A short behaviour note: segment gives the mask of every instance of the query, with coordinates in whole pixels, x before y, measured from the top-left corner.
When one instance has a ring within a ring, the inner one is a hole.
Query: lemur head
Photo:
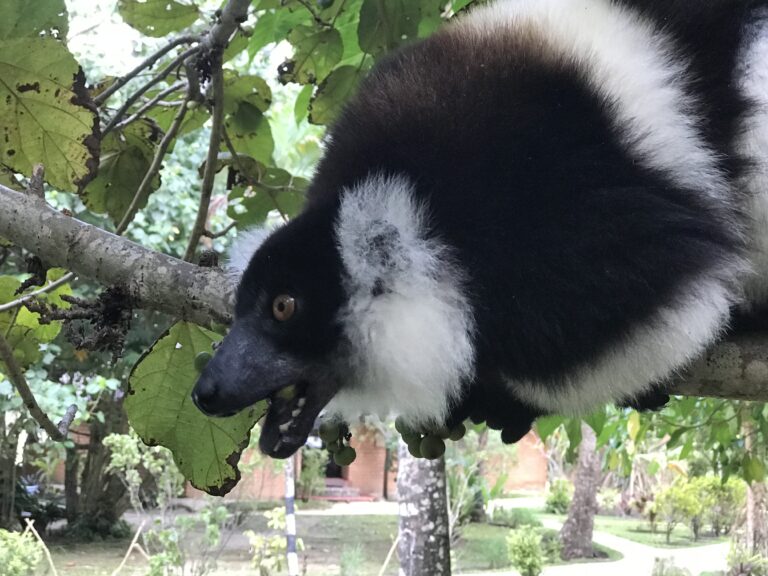
[[[267,398],[270,402],[260,441],[261,450],[274,457],[287,457],[303,445],[322,409],[350,420],[364,413],[399,413],[416,422],[444,422],[473,370],[472,317],[463,292],[463,280],[444,245],[430,235],[426,211],[413,200],[413,184],[404,177],[372,175],[327,204],[314,206],[267,237],[250,259],[239,284],[234,324],[200,378],[193,393],[197,406],[209,415],[226,416]]]

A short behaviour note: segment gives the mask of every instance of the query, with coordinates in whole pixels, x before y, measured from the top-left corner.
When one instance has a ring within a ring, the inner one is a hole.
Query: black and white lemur
[[[194,393],[196,404],[209,415],[228,415],[264,398],[273,398],[259,442],[263,452],[286,458],[304,443],[322,409],[349,419],[363,413],[400,414],[414,423],[451,423],[470,416],[502,429],[506,441],[521,438],[538,414],[583,413],[605,402],[652,405],[663,400],[659,387],[721,335],[733,310],[768,302],[768,25],[768,0],[498,0],[477,6],[429,38],[401,49],[378,62],[330,129],[325,152],[311,184],[305,209],[297,218],[267,236],[253,232],[237,249],[232,263],[243,270],[232,329],[199,380]],[[293,399],[276,393],[296,385]]]

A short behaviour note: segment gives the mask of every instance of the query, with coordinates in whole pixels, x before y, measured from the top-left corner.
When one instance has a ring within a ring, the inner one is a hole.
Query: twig
[[[109,87],[100,94],[94,98],[94,103],[98,106],[104,103],[107,99],[140,73],[143,69],[152,67],[160,58],[178,46],[185,44],[190,44],[200,41],[198,36],[191,35],[177,38],[147,58],[132,70],[117,80]]]
[[[207,230],[207,229],[203,231],[202,236],[212,239],[216,239],[224,236],[237,225],[237,222],[233,221],[222,230],[216,233]]]
[[[33,167],[31,178],[30,176],[28,185],[26,189],[27,194],[44,200],[44,168],[42,164],[38,164]]]
[[[165,68],[158,74],[152,78],[129,97],[123,105],[114,115],[102,131],[102,138],[112,131],[135,102],[147,91],[166,77],[180,66],[183,65],[185,60],[192,55],[200,51],[200,46],[195,46],[187,50],[178,56]]]
[[[54,576],[58,576],[58,573],[56,569],[51,556],[50,551],[38,532],[34,527],[34,520],[30,520],[29,518],[25,518],[25,522],[29,531],[33,534],[43,549],[45,555],[47,559],[49,565]]]
[[[77,405],[73,404],[68,408],[58,425],[58,429],[62,436],[66,437],[68,435],[69,429],[77,413]]]
[[[316,24],[322,27],[331,27],[331,24],[323,20],[315,9],[313,5],[307,0],[298,0],[299,4],[305,7],[312,17]]]
[[[21,397],[25,406],[29,411],[31,415],[53,440],[58,441],[62,441],[66,439],[66,435],[61,433],[59,429],[42,410],[36,400],[30,388],[22,370],[13,354],[13,351],[5,335],[0,334],[0,359],[5,364],[6,370],[6,375]]]
[[[217,50],[211,54],[213,107],[211,131],[208,150],[201,188],[201,195],[197,217],[191,232],[188,245],[183,259],[188,262],[192,261],[202,234],[205,228],[217,167],[219,151],[223,128],[224,109],[224,88],[222,64],[222,50]]]
[[[384,562],[384,563],[378,573],[378,576],[383,576],[386,570],[396,548],[399,542],[400,536],[399,532],[397,536],[394,540],[392,545],[389,550]]]
[[[141,551],[143,555],[147,558],[147,556],[143,549],[137,543],[145,525],[145,521],[142,521],[133,538],[121,562],[117,568],[111,573],[111,576],[116,576],[121,572],[134,548],[135,547]]]
[[[126,211],[116,230],[116,235],[122,235],[128,227],[135,216],[142,198],[146,195],[151,185],[153,180],[161,168],[163,159],[164,159],[168,149],[178,133],[187,111],[187,107],[188,97],[185,98],[174,119],[169,129],[164,136],[155,153],[153,160],[135,194],[130,205]]]
[[[155,106],[166,96],[185,87],[186,85],[185,81],[180,81],[167,88],[159,93],[142,106],[133,114],[129,117],[116,125],[115,129],[121,129],[140,118],[145,112]]]
[[[75,274],[70,272],[66,274],[59,279],[37,290],[10,302],[0,305],[0,313],[8,311],[24,304],[28,301],[41,295],[52,291],[65,284],[74,278]]]

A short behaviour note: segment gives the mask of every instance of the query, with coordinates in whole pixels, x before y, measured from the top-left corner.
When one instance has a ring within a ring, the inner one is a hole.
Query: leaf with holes
[[[15,38],[29,37],[36,38],[44,36],[62,40],[66,39],[68,28],[68,15],[64,0],[36,0],[32,3],[28,0],[4,0],[0,5],[0,40]]]
[[[288,41],[292,44],[294,51],[293,57],[289,60],[289,65],[285,69],[289,71],[281,75],[281,82],[296,82],[302,84],[312,84],[324,80],[341,60],[344,51],[341,34],[335,28],[323,29],[319,30],[313,26],[300,25],[294,28],[288,36]]]
[[[27,38],[0,41],[0,163],[15,171],[29,175],[34,164],[43,163],[46,169],[46,178],[53,186],[62,190],[78,190],[93,177],[98,158],[97,117],[92,108],[78,64],[63,44],[51,38]]]
[[[173,0],[120,0],[118,4],[118,11],[127,24],[146,35],[154,37],[163,37],[169,34],[189,27],[197,20],[199,13],[197,6],[177,2]]]
[[[111,132],[103,141],[101,159],[98,175],[85,189],[81,196],[87,207],[96,213],[107,213],[114,222],[120,222],[131,203],[138,188],[152,161],[155,147],[160,138],[160,134],[150,121],[140,120],[127,125],[124,130]],[[148,190],[139,201],[139,208],[143,208],[146,204],[150,193],[158,189],[160,185],[160,175],[155,175]]]
[[[214,495],[224,495],[236,485],[241,476],[237,467],[242,451],[247,447],[251,429],[266,411],[266,403],[262,402],[232,417],[222,418],[207,417],[196,408],[191,398],[191,393],[198,376],[194,361],[197,354],[204,351],[211,352],[213,343],[220,340],[222,336],[190,323],[181,322],[176,324],[152,346],[138,362],[131,373],[125,407],[130,423],[146,444],[165,446],[171,450],[182,474],[197,488]]]
[[[238,103],[235,112],[228,115],[225,121],[225,127],[235,149],[239,153],[250,156],[266,164],[271,164],[274,147],[274,142],[270,122],[262,113],[257,106],[249,101],[245,100]]]
[[[360,70],[353,66],[342,66],[332,72],[330,76],[319,86],[310,103],[309,121],[314,124],[325,125],[331,123],[354,92],[360,79]]]

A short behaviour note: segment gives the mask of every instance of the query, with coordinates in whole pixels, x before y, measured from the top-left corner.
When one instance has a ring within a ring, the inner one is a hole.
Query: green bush
[[[572,498],[573,490],[571,482],[566,479],[554,480],[550,485],[546,498],[545,508],[546,512],[556,514],[563,514],[567,513]]]
[[[325,486],[325,469],[328,462],[328,453],[324,450],[308,448],[302,449],[302,466],[296,483],[299,497],[304,501],[321,492]]]
[[[475,543],[478,557],[481,558],[487,562],[486,568],[492,570],[506,568],[510,566],[510,561],[508,553],[506,541],[502,538],[487,538],[489,539],[480,540]]]
[[[542,523],[531,510],[523,508],[495,508],[492,514],[490,523],[515,529],[524,526],[541,527]]]
[[[3,576],[27,576],[33,574],[43,555],[43,550],[32,534],[11,532],[0,529],[0,564]]]
[[[606,488],[599,491],[597,495],[598,508],[600,514],[614,515],[620,512],[621,498],[621,493],[617,490],[613,488]]]
[[[700,518],[704,511],[704,505],[700,498],[696,485],[684,478],[680,478],[659,493],[655,501],[655,508],[659,518],[665,525],[666,543],[670,543],[672,532],[677,525],[683,523],[690,523],[694,529],[694,537],[697,538],[700,525]]]
[[[514,567],[519,571],[522,576],[539,576],[542,572],[544,561],[544,554],[542,548],[542,538],[541,534],[538,530],[529,528],[521,528],[523,529],[512,530],[507,537],[507,547],[509,559]]]
[[[732,542],[730,550],[727,558],[728,572],[728,576],[768,576],[768,558],[758,554],[750,553],[747,549],[736,542]]]

